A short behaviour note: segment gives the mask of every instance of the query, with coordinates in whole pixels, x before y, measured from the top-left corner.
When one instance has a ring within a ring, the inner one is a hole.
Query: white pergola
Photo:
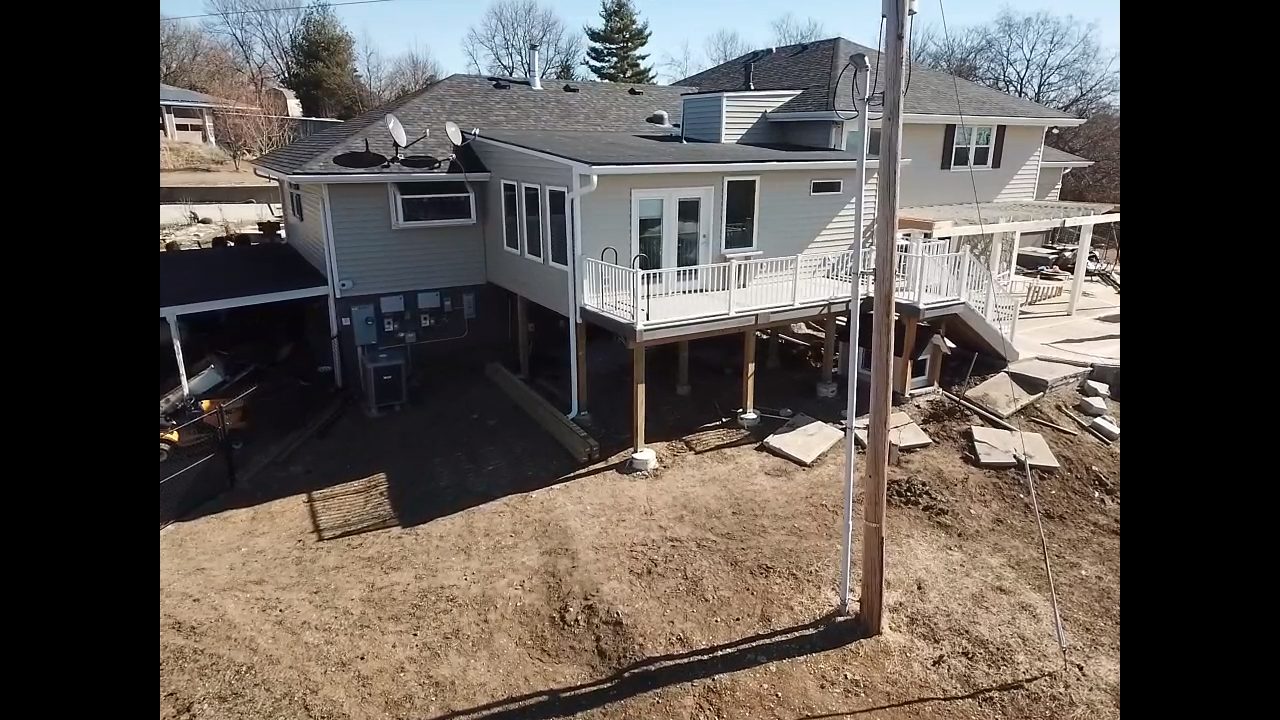
[[[992,238],[991,269],[994,277],[1004,269],[998,267],[1002,244],[1007,234],[1014,245],[1009,273],[1016,263],[1019,236],[1024,232],[1034,232],[1066,227],[1079,227],[1077,256],[1068,306],[1068,314],[1075,315],[1087,268],[1087,259],[1095,225],[1120,222],[1119,206],[1108,204],[1056,201],[1010,201],[1000,202],[938,205],[900,208],[899,230],[930,232],[933,238],[954,238],[989,234]]]

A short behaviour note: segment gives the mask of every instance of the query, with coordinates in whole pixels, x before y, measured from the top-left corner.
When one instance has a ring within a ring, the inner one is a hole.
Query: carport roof
[[[328,295],[327,279],[292,248],[285,244],[269,243],[248,246],[160,252],[160,316],[180,315]]]

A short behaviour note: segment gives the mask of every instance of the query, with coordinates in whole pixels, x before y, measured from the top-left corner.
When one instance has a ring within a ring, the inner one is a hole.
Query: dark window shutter
[[[956,129],[956,124],[947,124],[944,129],[944,141],[943,154],[941,162],[941,169],[946,170],[951,169],[953,160]]]
[[[993,168],[1001,168],[1001,163],[1007,125],[998,125],[996,131],[991,166]]]

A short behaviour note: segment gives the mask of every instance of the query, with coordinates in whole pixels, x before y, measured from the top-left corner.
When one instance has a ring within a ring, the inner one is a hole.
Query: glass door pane
[[[663,266],[663,246],[665,203],[661,198],[639,199],[637,204],[638,244],[639,257],[637,266],[641,269],[655,269]]]
[[[679,198],[677,202],[676,261],[676,266],[690,266],[699,264],[699,250],[702,231],[701,222],[701,212],[702,202],[700,198]]]

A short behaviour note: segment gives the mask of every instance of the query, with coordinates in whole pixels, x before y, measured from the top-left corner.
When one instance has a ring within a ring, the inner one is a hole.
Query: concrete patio
[[[1022,309],[1018,322],[1014,344],[1023,357],[1035,356],[1093,363],[1120,363],[1120,299],[1118,291],[1098,281],[1086,280],[1074,317],[1068,314],[1071,291],[1067,282],[1063,295]]]

